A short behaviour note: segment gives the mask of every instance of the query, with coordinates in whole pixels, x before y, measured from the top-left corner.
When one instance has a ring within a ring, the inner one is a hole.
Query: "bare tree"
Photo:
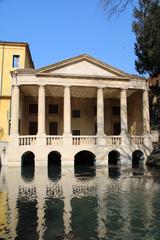
[[[100,0],[100,3],[103,8],[106,12],[108,17],[110,17],[114,15],[118,15],[122,13],[126,9],[129,4],[131,4],[132,5],[135,0]]]

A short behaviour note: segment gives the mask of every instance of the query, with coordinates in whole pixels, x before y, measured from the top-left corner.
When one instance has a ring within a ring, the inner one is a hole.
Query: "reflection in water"
[[[114,166],[109,166],[108,169],[108,174],[110,178],[115,179],[119,178],[121,174],[121,170],[120,167]]]
[[[86,180],[90,180],[89,176],[90,177],[95,177],[96,173],[96,170],[94,166],[86,165],[81,165],[77,164],[74,169],[75,171],[75,176],[83,179],[83,178],[85,179],[86,177]]]
[[[63,214],[64,203],[61,199],[57,199],[51,198],[45,201],[45,223],[46,229],[44,233],[44,239],[48,240],[51,239],[59,239],[59,237],[64,235],[64,231]]]
[[[48,177],[49,179],[54,181],[55,180],[59,180],[61,177],[61,166],[52,164],[48,165]]]
[[[132,172],[131,170],[120,172],[119,168],[109,168],[108,172],[102,168],[98,168],[95,175],[95,169],[93,168],[93,173],[82,175],[83,177],[75,177],[73,169],[66,170],[60,178],[53,177],[48,174],[45,168],[37,169],[34,177],[33,171],[27,174],[22,171],[8,168],[6,169],[2,168],[0,175],[0,239],[13,239],[32,240],[43,239],[47,240],[68,239],[80,239],[117,240],[142,240],[146,239],[159,240],[160,232],[160,182],[157,180],[160,179],[160,171],[137,169]],[[5,177],[6,181],[2,181]],[[32,178],[32,181],[27,180]],[[79,175],[81,176],[81,169]]]
[[[34,165],[25,165],[27,166],[22,166],[21,169],[21,175],[25,182],[26,180],[26,182],[29,181],[33,181],[34,177],[34,173],[35,169],[34,170]]]
[[[71,202],[72,210],[72,230],[74,234],[75,239],[79,239],[77,238],[80,237],[80,239],[86,240],[91,239],[96,239],[97,233],[96,234],[97,228],[97,217],[96,213],[97,203],[97,199],[94,197],[85,197],[81,198],[72,198]]]
[[[132,172],[133,176],[135,176],[138,175],[136,176],[144,175],[144,170],[145,172],[144,166],[140,164],[141,165],[135,166],[132,168]]]
[[[17,228],[16,229],[17,235],[16,240],[22,240],[20,239],[27,240],[34,240],[39,239],[37,231],[37,203],[36,199],[33,199],[20,197],[17,201],[17,206],[16,206],[18,214],[17,218],[18,218]]]
[[[154,182],[160,184],[160,169],[149,167],[151,166],[147,166],[148,175],[149,173]]]

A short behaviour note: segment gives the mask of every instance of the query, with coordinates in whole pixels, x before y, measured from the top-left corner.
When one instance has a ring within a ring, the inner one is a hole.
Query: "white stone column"
[[[121,135],[127,135],[128,133],[128,127],[127,112],[127,90],[125,89],[121,89],[120,98],[120,104],[121,120]]]
[[[153,149],[150,133],[150,121],[149,108],[149,104],[148,91],[147,89],[143,91],[143,129],[144,141],[144,145],[147,146],[146,151],[146,155],[150,155],[150,153],[151,153]]]
[[[97,135],[101,135],[104,136],[104,99],[103,92],[103,88],[98,88],[97,91]]]
[[[149,91],[145,90],[143,92],[143,134],[146,135],[144,134],[149,134],[150,132],[150,122],[149,109],[149,105],[148,92]]]
[[[65,86],[64,89],[64,102],[63,119],[64,125],[63,140],[63,144],[66,145],[71,145],[72,143],[71,125],[71,99],[70,86]]]
[[[104,130],[104,97],[103,88],[101,87],[100,86],[97,90],[97,145],[104,145],[106,144]],[[96,159],[99,160],[101,159]]]
[[[40,85],[39,87],[38,94],[38,124],[37,141],[37,145],[40,146],[44,146],[46,145],[46,141],[45,124],[45,87],[44,85]],[[45,166],[46,164],[46,160],[45,162],[46,156],[47,155],[43,155],[42,152],[40,152],[37,154],[37,158],[35,164],[37,166]]]
[[[19,86],[15,85],[12,88],[12,95],[11,110],[11,135],[14,136],[19,134],[18,129],[19,131]]]
[[[40,136],[45,135],[45,86],[41,85],[39,86],[38,97],[38,133],[36,133]]]
[[[64,89],[64,135],[71,135],[71,99],[70,88],[69,86],[65,86]]]

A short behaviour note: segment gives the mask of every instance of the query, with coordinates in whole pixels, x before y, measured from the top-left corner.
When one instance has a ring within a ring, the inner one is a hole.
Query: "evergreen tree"
[[[135,20],[133,23],[133,31],[135,32],[136,38],[135,49],[135,53],[138,57],[135,63],[137,71],[141,74],[143,74],[147,73],[151,76],[156,76],[159,72],[160,74],[160,0],[139,0],[139,3],[138,8],[134,8],[134,16]]]

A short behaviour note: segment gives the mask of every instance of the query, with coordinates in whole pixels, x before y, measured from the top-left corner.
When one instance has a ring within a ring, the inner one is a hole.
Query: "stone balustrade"
[[[46,136],[46,144],[49,145],[62,145],[63,143],[63,136],[48,136],[50,135]]]
[[[96,145],[96,136],[76,136],[72,137],[72,144],[75,145]]]
[[[143,145],[144,143],[144,137],[142,136],[131,136],[131,144],[136,145]]]
[[[36,143],[36,136],[24,135],[26,136],[19,136],[19,145],[22,146],[32,145],[32,144]]]
[[[119,136],[107,136],[106,139],[106,145],[117,146],[121,145],[121,138],[123,137]]]
[[[78,146],[79,145],[96,145],[97,143],[97,136],[72,136],[72,145]],[[35,136],[26,135],[22,136],[19,136],[19,146],[24,146],[36,144],[37,140],[37,137]],[[63,136],[55,135],[57,136],[47,135],[46,136],[46,145],[63,145]],[[120,136],[107,136],[105,137],[106,145],[109,146],[120,146],[122,143],[122,136],[118,135]],[[144,136],[130,136],[131,144],[134,145],[144,145]]]

